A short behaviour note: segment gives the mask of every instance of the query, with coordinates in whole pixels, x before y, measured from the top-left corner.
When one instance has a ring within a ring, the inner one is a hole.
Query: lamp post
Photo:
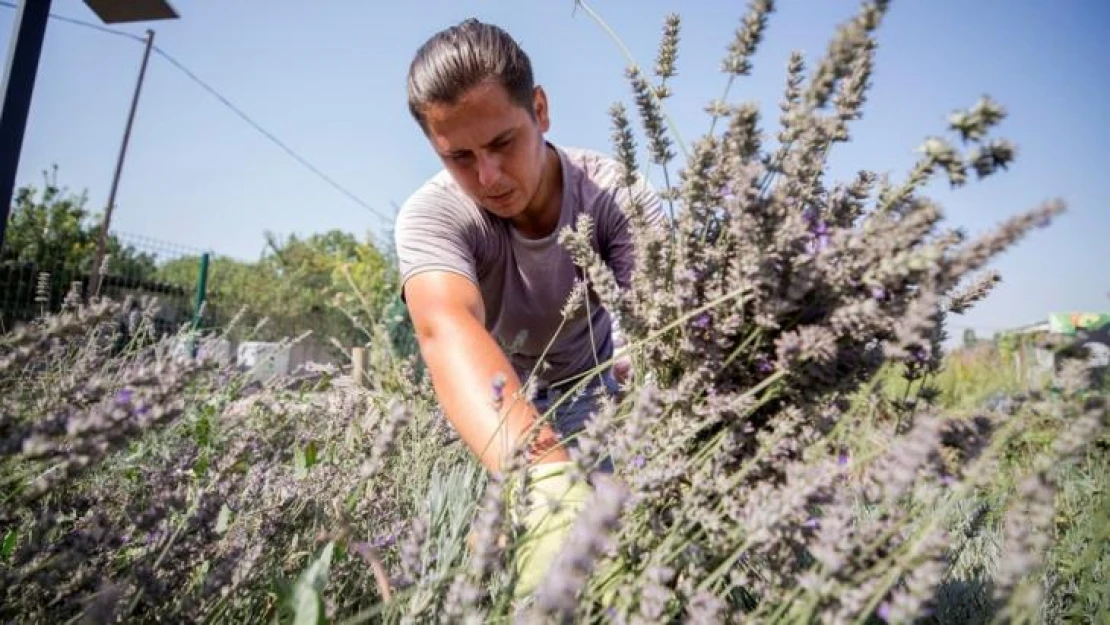
[[[0,251],[4,245],[7,223],[13,197],[15,183],[32,95],[52,0],[19,0],[3,82],[2,110],[0,110]],[[167,0],[84,0],[86,5],[106,24],[169,19],[175,19],[179,16]]]
[[[3,103],[0,112],[0,251],[3,250],[7,223],[14,192],[14,187],[32,94],[49,12],[51,0],[22,0],[17,7],[3,82]]]

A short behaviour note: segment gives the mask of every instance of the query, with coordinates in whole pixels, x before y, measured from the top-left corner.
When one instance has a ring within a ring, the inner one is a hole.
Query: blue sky
[[[339,228],[359,234],[384,232],[396,205],[440,166],[405,110],[404,79],[411,53],[432,32],[471,15],[498,23],[513,33],[531,55],[538,78],[552,99],[552,142],[610,150],[608,106],[617,99],[631,105],[622,52],[602,29],[570,0],[524,3],[501,0],[436,0],[380,4],[358,0],[237,2],[174,2],[182,19],[152,24],[158,45],[314,165],[387,217],[380,218],[325,183],[158,55],[152,56],[113,219],[116,230],[247,259],[260,255],[266,229],[282,235]],[[988,93],[1004,104],[1011,114],[999,132],[1018,144],[1019,159],[1008,173],[954,192],[936,188],[951,223],[980,234],[1009,216],[1055,196],[1067,200],[1071,210],[1047,230],[1038,231],[996,262],[1005,280],[986,303],[952,324],[985,333],[1042,318],[1050,311],[1110,309],[1108,262],[1110,126],[1103,116],[1110,91],[1110,4],[1099,2],[1056,3],[1008,0],[896,0],[879,34],[878,60],[864,119],[854,126],[855,141],[834,154],[834,174],[841,179],[860,167],[902,175],[915,160],[914,150],[928,135],[943,132],[946,115]],[[61,183],[88,192],[92,209],[105,203],[142,50],[141,43],[54,19],[49,25],[17,183],[40,183],[42,172],[56,163]],[[683,28],[671,112],[687,142],[708,128],[703,105],[720,94],[726,78],[717,71],[745,3],[593,0],[590,5],[615,29],[642,64],[651,65],[665,14],[681,13]],[[750,76],[733,86],[732,99],[758,100],[771,115],[781,93],[789,50],[801,48],[812,63],[823,51],[834,27],[854,13],[856,2],[780,1]],[[54,13],[95,23],[96,18],[81,0],[54,0]],[[8,49],[14,10],[0,6],[0,47]],[[147,24],[115,27],[141,36]],[[773,116],[764,129],[775,131]]]

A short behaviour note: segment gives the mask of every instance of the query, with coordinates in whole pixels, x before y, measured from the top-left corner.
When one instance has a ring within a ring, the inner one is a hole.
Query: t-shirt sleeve
[[[399,211],[394,230],[394,239],[401,280],[400,284],[402,297],[405,283],[413,276],[424,271],[435,270],[449,271],[462,275],[477,284],[478,278],[475,258],[469,235],[471,221],[458,201],[443,191],[431,187],[420,190],[406,201]]]
[[[606,258],[615,275],[618,285],[623,289],[629,289],[636,259],[630,219],[628,215],[633,203],[637,203],[643,212],[646,222],[653,228],[666,229],[671,225],[664,211],[661,198],[649,182],[637,171],[635,182],[630,186],[623,183],[623,178],[612,186],[611,195],[612,201],[605,209],[603,240],[608,242],[604,250]]]

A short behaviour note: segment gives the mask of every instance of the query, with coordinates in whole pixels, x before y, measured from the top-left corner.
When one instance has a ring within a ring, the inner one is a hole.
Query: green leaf
[[[14,551],[18,535],[15,528],[11,528],[6,533],[2,543],[0,543],[0,559],[7,560]]]
[[[302,572],[293,588],[291,600],[295,625],[319,625],[327,623],[321,592],[326,584],[335,547],[334,542],[329,541],[315,561],[306,569]]]
[[[295,474],[299,479],[305,476],[307,472],[307,460],[304,452],[302,448],[298,446],[294,451],[294,458]]]
[[[304,477],[307,473],[308,469],[318,463],[318,448],[315,441],[311,441],[303,448],[298,446],[294,451],[295,472],[298,477]]]
[[[317,463],[318,450],[315,441],[310,441],[305,448],[305,459],[307,467],[311,467]]]
[[[221,507],[214,530],[219,534],[223,534],[227,529],[229,525],[231,517],[231,510],[225,503]]]

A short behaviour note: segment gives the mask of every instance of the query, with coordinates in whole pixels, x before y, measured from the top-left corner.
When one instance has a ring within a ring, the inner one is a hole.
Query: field
[[[1105,622],[1110,618],[1110,460],[1105,381],[1080,358],[1065,358],[1045,380],[1018,376],[1011,351],[994,340],[946,351],[946,323],[985,297],[998,279],[988,264],[1066,209],[1051,200],[974,239],[944,227],[943,210],[921,190],[936,179],[959,187],[1005,171],[1015,147],[992,134],[1006,118],[1004,106],[986,97],[950,120],[949,139],[929,138],[914,169],[898,182],[865,171],[844,182],[826,180],[827,156],[861,114],[885,2],[869,3],[834,36],[827,59],[812,67],[791,63],[780,120],[762,121],[752,104],[711,107],[719,129],[686,146],[668,135],[662,105],[670,95],[641,70],[627,74],[653,166],[669,167],[667,200],[681,207],[671,232],[651,230],[634,203],[626,206],[640,263],[627,292],[589,246],[588,220],[561,237],[591,283],[565,309],[602,304],[620,315],[635,376],[619,400],[607,401],[582,437],[575,459],[580,480],[607,454],[617,466],[613,476],[593,476],[593,497],[533,598],[516,598],[513,556],[525,541],[513,521],[531,502],[520,500],[520,468],[488,476],[444,420],[410,337],[397,337],[395,302],[348,280],[340,303],[369,351],[363,380],[336,366],[257,383],[213,349],[224,333],[250,337],[253,325],[233,321],[216,333],[155,335],[153,307],[126,324],[130,302],[76,301],[0,338],[0,619],[12,622],[606,622],[902,623]],[[754,1],[726,61],[729,83],[741,76],[771,14],[767,3]],[[613,105],[613,149],[632,173],[640,168],[628,109]],[[669,19],[655,76],[664,86],[681,24]],[[195,340],[197,357],[178,349]]]

